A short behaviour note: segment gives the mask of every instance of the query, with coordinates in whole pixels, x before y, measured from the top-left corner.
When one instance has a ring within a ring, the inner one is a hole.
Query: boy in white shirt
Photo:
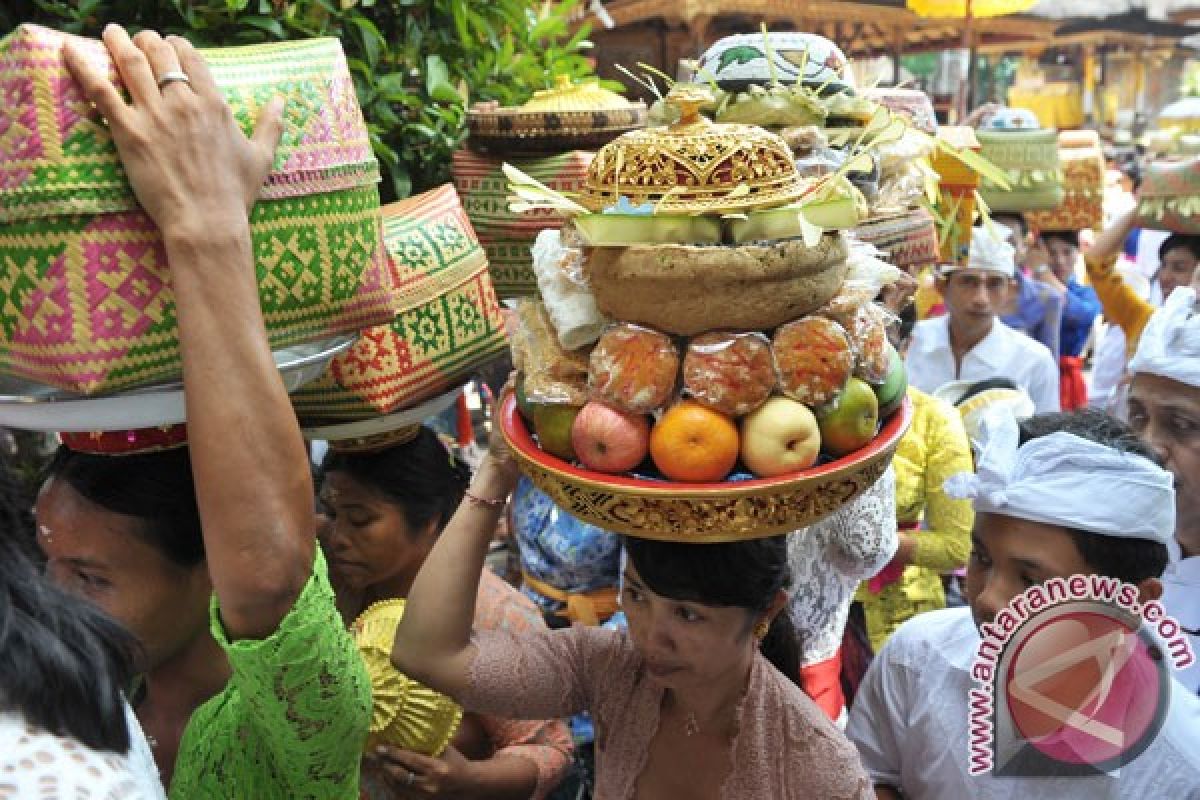
[[[1173,477],[1151,460],[1154,454],[1121,423],[1094,410],[1073,413],[1039,415],[1019,423],[1009,415],[990,415],[986,420],[977,476],[962,476],[947,483],[947,491],[974,498],[977,514],[967,580],[968,607],[927,613],[904,624],[876,657],[856,697],[847,730],[880,797],[913,800],[1105,800],[1109,798],[1200,798],[1200,700],[1170,680],[1160,695],[1139,674],[1132,695],[1134,705],[1146,697],[1165,697],[1163,725],[1145,750],[1117,770],[1078,776],[1057,768],[1047,777],[1014,777],[972,773],[968,745],[973,734],[971,710],[981,626],[994,622],[1005,607],[1029,587],[1076,575],[1105,575],[1136,587],[1140,604],[1159,598],[1175,527]],[[1064,721],[1054,737],[1077,729]]]
[[[938,288],[944,299],[948,314],[917,323],[907,357],[909,383],[930,394],[946,383],[959,380],[974,382],[995,378],[1008,378],[1030,395],[1039,413],[1059,410],[1060,371],[1052,354],[1044,345],[1008,327],[998,317],[1015,288],[1015,250],[1009,243],[1000,238],[1005,229],[998,227],[994,231],[978,228],[973,231],[968,263],[965,267],[943,266],[938,281]]]

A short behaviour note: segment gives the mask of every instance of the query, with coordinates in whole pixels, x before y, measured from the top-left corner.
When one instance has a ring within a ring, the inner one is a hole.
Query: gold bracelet
[[[502,509],[507,505],[508,501],[507,497],[500,499],[489,499],[480,497],[474,494],[469,489],[464,491],[464,498],[475,504],[494,510]]]

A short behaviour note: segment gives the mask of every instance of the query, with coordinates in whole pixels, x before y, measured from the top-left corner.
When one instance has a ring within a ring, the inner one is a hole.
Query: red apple
[[[591,470],[607,473],[620,473],[633,469],[645,459],[649,448],[650,426],[646,415],[626,413],[596,401],[585,404],[572,425],[572,443],[578,460]]]

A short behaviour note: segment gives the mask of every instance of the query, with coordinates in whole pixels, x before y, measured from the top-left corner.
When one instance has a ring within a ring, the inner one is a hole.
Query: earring
[[[769,632],[770,624],[769,620],[762,620],[754,628],[753,634],[757,641],[761,643],[765,638]]]

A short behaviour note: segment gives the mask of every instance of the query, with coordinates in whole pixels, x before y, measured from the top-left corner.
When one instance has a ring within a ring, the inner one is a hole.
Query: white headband
[[[978,227],[973,228],[967,263],[964,268],[949,264],[942,267],[942,274],[958,271],[989,271],[1001,273],[1012,279],[1015,274],[1015,248],[1007,240],[1011,234],[1006,227],[997,225],[990,228]]]
[[[1195,387],[1200,387],[1200,316],[1194,312],[1196,293],[1192,288],[1181,287],[1174,290],[1161,309],[1154,313],[1141,335],[1136,353],[1129,366],[1131,374],[1146,373],[1171,379]]]
[[[1123,452],[1069,433],[1057,432],[1031,440],[1019,448],[1018,422],[1006,409],[998,408],[985,415],[981,423],[983,446],[977,465],[977,474],[953,475],[944,485],[945,494],[956,499],[973,499],[976,512],[992,513],[1109,536],[1145,539],[1166,544],[1174,561],[1178,553],[1175,537],[1175,501],[1172,474],[1143,457]]]

